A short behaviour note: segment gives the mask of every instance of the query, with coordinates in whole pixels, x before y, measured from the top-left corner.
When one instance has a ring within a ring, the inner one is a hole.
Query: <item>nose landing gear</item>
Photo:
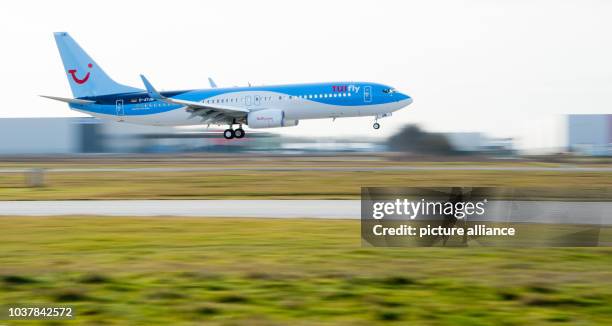
[[[391,113],[385,113],[381,114],[377,114],[375,117],[375,120],[373,125],[373,129],[377,130],[380,129],[381,126],[380,125],[378,122],[379,119],[391,116]]]

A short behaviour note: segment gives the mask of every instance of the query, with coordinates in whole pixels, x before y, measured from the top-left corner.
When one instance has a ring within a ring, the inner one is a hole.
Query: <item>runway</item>
[[[103,200],[81,201],[67,200],[69,201],[0,201],[0,215],[42,216],[47,215],[94,215],[117,216],[182,216],[205,217],[236,217],[305,218],[330,218],[339,219],[343,218],[354,219],[360,217],[360,200],[354,200]]]
[[[68,200],[66,201],[0,201],[0,216],[52,216],[75,215],[120,216],[171,216],[194,217],[237,217],[260,218],[309,218],[332,219],[359,219],[361,215],[361,200],[355,200],[80,200]],[[612,202],[572,202],[550,201],[489,201],[486,218],[474,218],[470,220],[542,223],[586,224],[612,225]]]
[[[143,167],[113,168],[47,168],[42,170],[48,173],[74,173],[97,172],[204,172],[225,172],[248,171],[292,172],[303,171],[342,172],[364,172],[387,171],[391,172],[396,171],[414,172],[423,171],[496,171],[519,172],[612,172],[612,167],[590,167],[570,166],[550,167],[528,166],[480,166],[476,165],[470,166],[391,166],[345,167],[341,166],[321,167],[210,167],[155,167],[151,168]],[[0,173],[22,173],[32,171],[32,168],[1,168]]]

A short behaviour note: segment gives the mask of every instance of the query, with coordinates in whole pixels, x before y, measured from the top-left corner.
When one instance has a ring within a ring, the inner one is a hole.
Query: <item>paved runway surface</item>
[[[0,201],[0,215],[9,216],[86,215],[121,216],[182,216],[205,217],[245,217],[268,218],[316,218],[339,219],[359,219],[361,212],[361,202],[357,200],[85,200],[81,201]],[[596,202],[520,201],[511,202],[497,201],[490,201],[487,209],[489,218],[484,219],[513,222],[592,224],[612,225],[612,202]],[[483,220],[475,218],[471,220]]]
[[[354,200],[199,200],[93,200],[91,201],[0,201],[0,215],[96,215],[125,216],[157,216],[161,215],[211,217],[257,217],[290,218],[306,217],[311,218],[360,218],[360,200]]]
[[[230,172],[235,171],[318,171],[356,172],[369,171],[495,171],[538,172],[612,172],[612,167],[586,167],[572,166],[550,167],[526,166],[469,166],[391,166],[369,167],[343,167],[339,166],[327,167],[167,167],[149,168],[145,167],[117,168],[53,168],[45,169],[46,172],[55,173],[103,172],[221,172],[226,171]],[[1,168],[0,173],[20,173],[31,171],[31,169],[17,168]]]

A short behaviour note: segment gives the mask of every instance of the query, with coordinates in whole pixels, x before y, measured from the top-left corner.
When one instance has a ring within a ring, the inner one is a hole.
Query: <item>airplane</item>
[[[215,125],[229,125],[228,129],[224,130],[223,135],[226,139],[242,138],[246,135],[242,126],[246,125],[252,129],[297,126],[300,120],[315,119],[372,116],[374,120],[373,129],[380,129],[379,119],[390,116],[393,112],[412,104],[412,98],[387,85],[368,82],[334,82],[264,86],[235,87],[226,88],[218,87],[213,80],[209,78],[211,88],[205,89],[170,91],[159,91],[141,74],[144,89],[123,85],[116,82],[86,53],[67,32],[55,32],[54,36],[74,98],[40,95],[43,97],[67,103],[71,109],[99,118],[137,124],[160,126]]]

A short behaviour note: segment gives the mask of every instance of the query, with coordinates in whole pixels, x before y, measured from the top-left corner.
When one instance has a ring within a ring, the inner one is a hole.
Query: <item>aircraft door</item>
[[[255,95],[254,98],[254,102],[256,106],[259,106],[261,103],[261,97],[259,95]]]
[[[124,111],[124,103],[122,99],[118,99],[120,100],[116,100],[116,114],[118,118],[119,121],[123,121]]]
[[[245,102],[246,106],[250,106],[251,104],[251,96],[246,96],[245,98]]]
[[[364,89],[364,102],[368,103],[372,101],[372,90],[371,86],[365,86]]]

